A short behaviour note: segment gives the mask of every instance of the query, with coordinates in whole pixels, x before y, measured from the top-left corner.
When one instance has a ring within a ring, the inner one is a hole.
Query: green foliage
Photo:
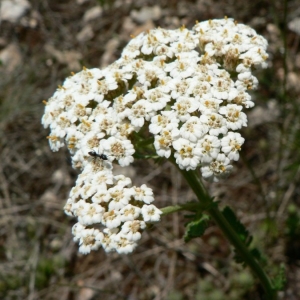
[[[249,232],[245,227],[237,218],[233,211],[227,205],[222,212],[223,215],[231,226],[235,231],[241,240],[245,245],[248,249],[250,245],[253,239],[253,238],[249,233]],[[260,252],[257,248],[251,248],[250,251],[254,257],[258,260],[262,261],[263,260],[262,256]],[[235,250],[235,254],[234,258],[237,263],[241,263],[244,264],[245,262],[241,256]]]
[[[10,274],[6,274],[4,277],[1,273],[0,276],[0,299],[22,299],[20,298],[14,298],[14,295],[18,294],[21,290],[24,292],[30,284],[31,276],[34,276],[35,288],[39,290],[44,288],[48,286],[53,279],[57,276],[59,271],[64,265],[64,258],[60,255],[55,255],[50,258],[40,257],[36,269],[26,270],[21,270],[21,269],[16,272],[10,271]]]
[[[177,290],[174,290],[170,292],[167,297],[167,300],[182,300],[184,299],[182,294],[181,292]]]
[[[224,298],[224,294],[222,290],[220,289],[216,289],[214,283],[213,284],[213,279],[209,276],[207,276],[207,277],[200,281],[198,287],[198,291],[195,298],[197,300],[223,300]]]
[[[253,248],[249,250],[251,251],[250,252],[257,260],[265,263],[266,261],[266,259],[262,254],[257,248]]]
[[[58,270],[62,267],[64,263],[62,257],[58,256],[53,256],[53,257],[49,259],[44,257],[40,259],[37,266],[36,275],[36,285],[38,289],[40,289],[46,287],[49,283],[50,279],[53,278],[52,276],[56,275]]]
[[[248,289],[252,287],[254,282],[253,277],[249,271],[247,270],[243,270],[241,271],[233,274],[232,277],[232,284],[235,288],[239,289],[238,288]]]
[[[245,227],[237,218],[233,211],[227,206],[226,206],[223,211],[223,215],[230,224],[235,230],[237,234],[238,234],[240,238],[247,246],[251,243],[252,239],[252,238],[249,234],[248,230]]]
[[[262,222],[260,226],[260,230],[265,233],[270,241],[271,239],[276,241],[278,239],[280,232],[278,225],[278,222],[274,219],[266,217]]]
[[[300,233],[300,216],[299,212],[297,208],[294,204],[290,204],[288,207],[288,216],[286,220],[287,235],[291,238],[299,237]]]
[[[107,7],[112,7],[115,1],[116,0],[98,0],[99,5],[102,7],[109,6]]]
[[[0,279],[0,297],[5,297],[8,290],[16,290],[20,289],[23,285],[23,283],[20,277],[16,275],[10,274],[9,275],[3,276],[1,274]]]
[[[196,214],[193,219],[193,220],[187,223],[186,225],[186,229],[184,237],[185,242],[189,242],[191,239],[202,236],[204,233],[208,226],[209,216],[205,214]]]
[[[213,277],[209,275],[202,279],[198,281],[197,291],[195,297],[196,300],[239,300],[244,299],[243,296],[251,290],[252,285],[253,287],[254,280],[249,270],[245,269],[244,270],[240,270],[237,265],[234,265],[232,271],[226,278],[226,284],[228,288],[226,292],[220,288],[216,288],[216,282],[218,279]]]
[[[273,280],[273,284],[275,288],[277,291],[281,291],[285,289],[284,288],[286,284],[287,281],[286,276],[286,270],[284,265],[282,263],[279,268],[279,271],[277,275]]]

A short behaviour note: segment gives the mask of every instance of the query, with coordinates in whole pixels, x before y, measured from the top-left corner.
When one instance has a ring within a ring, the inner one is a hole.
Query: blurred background
[[[102,250],[83,256],[77,252],[78,246],[72,241],[71,228],[75,221],[65,215],[62,209],[78,174],[71,168],[68,151],[64,149],[56,153],[51,153],[46,137],[50,132],[42,128],[40,121],[44,108],[42,101],[50,97],[71,71],[76,72],[83,68],[105,67],[117,59],[132,35],[157,27],[175,29],[183,24],[190,29],[196,22],[227,16],[252,27],[269,41],[269,68],[256,74],[260,82],[259,89],[251,94],[257,106],[248,111],[248,127],[243,129],[242,134],[246,140],[242,150],[242,159],[234,165],[234,170],[229,179],[206,186],[222,207],[229,204],[254,237],[252,244],[260,250],[265,270],[272,276],[278,275],[281,266],[285,266],[287,281],[284,291],[280,292],[280,299],[300,300],[300,110],[300,2],[296,0],[251,1],[209,0],[185,1],[109,0],[2,0],[0,14],[0,282],[0,299],[60,299],[65,300],[128,299],[132,300],[155,299],[179,300],[186,299],[216,300],[263,299],[263,291],[248,269],[234,263],[232,249],[217,227],[212,224],[201,238],[184,243],[183,237],[186,220],[184,213],[177,213],[163,218],[161,222],[143,234],[142,242],[132,255],[107,254]],[[156,206],[161,207],[193,200],[195,197],[177,171],[168,163],[158,165],[151,161],[136,161],[133,166],[125,170],[136,186],[145,183],[155,190]]]

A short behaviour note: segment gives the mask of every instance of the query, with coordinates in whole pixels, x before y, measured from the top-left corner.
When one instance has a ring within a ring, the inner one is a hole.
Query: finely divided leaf
[[[209,216],[204,214],[199,215],[201,216],[196,216],[193,220],[187,223],[186,227],[186,231],[184,237],[185,242],[189,242],[191,239],[202,236],[208,226]]]

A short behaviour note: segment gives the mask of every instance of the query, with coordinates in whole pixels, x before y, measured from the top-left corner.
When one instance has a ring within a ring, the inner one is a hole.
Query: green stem
[[[199,201],[205,206],[208,213],[216,223],[233,246],[234,246],[236,250],[244,260],[248,266],[252,269],[253,273],[258,277],[267,295],[267,300],[277,300],[277,295],[276,291],[267,275],[259,264],[255,259],[246,246],[241,240],[237,234],[220,211],[217,205],[213,205],[213,199],[209,195],[207,191],[202,183],[198,174],[194,171],[189,171],[179,170],[193,190]],[[172,158],[170,160],[174,162]]]
[[[206,207],[205,207],[198,202],[189,202],[191,203],[180,204],[172,206],[168,206],[160,209],[164,213],[161,215],[165,215],[173,213],[180,211],[189,211],[193,212],[197,211],[202,211],[206,210]]]

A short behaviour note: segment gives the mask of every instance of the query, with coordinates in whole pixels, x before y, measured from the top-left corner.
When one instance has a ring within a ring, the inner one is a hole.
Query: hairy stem
[[[260,265],[250,252],[246,245],[242,241],[234,229],[228,222],[219,209],[217,205],[213,205],[213,199],[209,195],[202,182],[200,179],[199,174],[195,171],[187,171],[179,169],[182,174],[188,183],[190,185],[202,206],[206,207],[206,211],[216,223],[232,245],[234,246],[236,250],[253,272],[259,280],[265,291],[268,300],[277,300],[277,292],[273,286],[271,281]],[[174,158],[169,159],[174,163]]]

